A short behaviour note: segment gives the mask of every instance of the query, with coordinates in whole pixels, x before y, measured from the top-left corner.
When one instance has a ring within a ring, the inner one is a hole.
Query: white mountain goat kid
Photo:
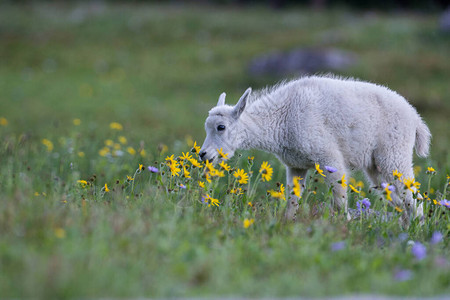
[[[217,149],[221,148],[232,157],[236,149],[258,149],[275,154],[286,167],[287,186],[291,187],[295,176],[303,178],[300,182],[303,187],[307,171],[316,165],[334,167],[338,171],[326,174],[326,180],[332,189],[334,205],[338,210],[347,212],[347,189],[337,182],[351,170],[362,170],[373,185],[378,186],[385,182],[395,182],[395,191],[392,195],[393,205],[406,210],[405,220],[417,215],[417,208],[410,191],[406,192],[402,183],[393,179],[393,170],[403,173],[403,178],[414,178],[412,163],[414,146],[417,155],[423,157],[428,156],[431,133],[416,111],[403,97],[385,87],[365,82],[327,77],[307,77],[284,83],[253,94],[251,88],[247,89],[234,107],[225,104],[225,93],[221,94],[216,107],[211,109],[205,124],[206,138],[200,152],[201,160],[218,161]],[[285,216],[289,219],[295,219],[298,206],[297,198],[293,196],[288,202]]]

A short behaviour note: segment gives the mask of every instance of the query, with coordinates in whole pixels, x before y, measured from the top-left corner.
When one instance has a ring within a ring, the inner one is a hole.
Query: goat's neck
[[[278,152],[279,143],[276,139],[277,135],[272,121],[276,116],[267,113],[267,115],[255,114],[250,113],[244,111],[239,121],[242,129],[241,133],[240,144],[240,149],[253,149],[262,150],[267,152],[276,153]]]

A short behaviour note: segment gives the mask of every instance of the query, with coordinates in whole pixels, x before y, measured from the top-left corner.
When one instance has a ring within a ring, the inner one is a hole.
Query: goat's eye
[[[225,130],[225,125],[218,125],[217,128],[218,131],[221,131]]]

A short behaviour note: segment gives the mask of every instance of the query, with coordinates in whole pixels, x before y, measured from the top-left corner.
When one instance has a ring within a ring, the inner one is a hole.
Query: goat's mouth
[[[201,156],[200,159],[204,162],[214,163],[217,159],[217,156],[208,157],[205,155],[206,156]]]
[[[218,158],[217,156],[213,156],[213,157],[206,159],[207,161],[214,165],[215,164],[217,163],[219,159]]]

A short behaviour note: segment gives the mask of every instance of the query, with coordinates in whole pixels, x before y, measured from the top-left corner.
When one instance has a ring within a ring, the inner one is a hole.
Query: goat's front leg
[[[302,193],[305,186],[305,181],[307,170],[305,169],[301,169],[286,167],[286,184],[288,191],[287,205],[285,215],[285,219],[295,221],[297,212],[299,205],[298,200],[300,199],[292,193],[293,189],[293,183],[294,177],[300,177],[300,187],[301,185],[300,193]]]
[[[326,180],[332,189],[333,197],[333,207],[338,210],[338,212],[346,214],[345,215],[348,221],[351,219],[348,209],[347,190],[346,185],[339,183],[342,179],[345,172],[344,168],[342,166],[337,172],[333,173],[327,174]]]

